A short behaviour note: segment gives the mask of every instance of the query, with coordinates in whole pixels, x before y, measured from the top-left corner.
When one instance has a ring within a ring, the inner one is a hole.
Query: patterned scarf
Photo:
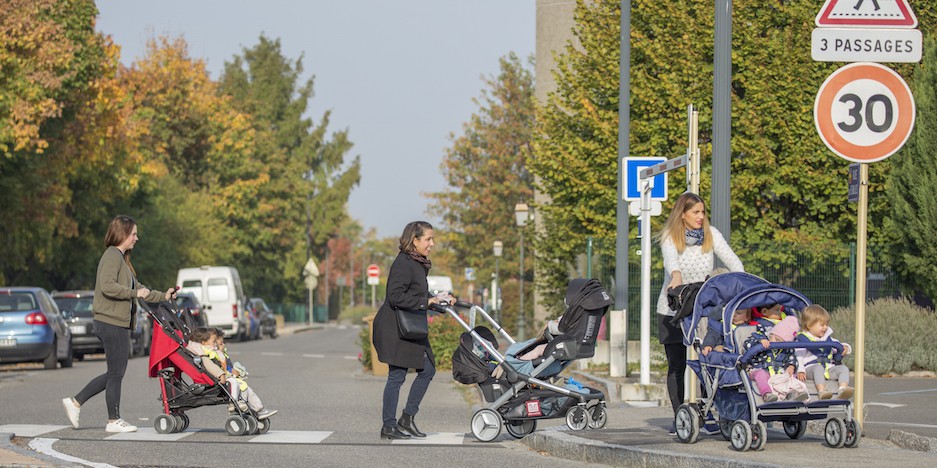
[[[409,257],[418,263],[422,265],[427,272],[431,269],[432,265],[431,261],[425,256],[419,253],[415,250],[410,250],[412,251],[406,252]]]
[[[686,246],[702,245],[704,238],[704,232],[702,228],[690,230],[686,228],[685,235],[685,240]]]

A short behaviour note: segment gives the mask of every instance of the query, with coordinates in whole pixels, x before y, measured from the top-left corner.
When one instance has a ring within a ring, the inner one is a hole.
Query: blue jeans
[[[130,349],[130,330],[125,328],[94,320],[93,325],[94,334],[98,336],[103,345],[107,367],[106,373],[98,376],[93,379],[75,396],[75,400],[81,405],[101,391],[106,390],[105,396],[109,420],[115,420],[120,418],[119,411],[122,381],[128,364]]]
[[[396,412],[399,398],[400,388],[404,382],[409,369],[392,365],[389,365],[389,372],[383,395],[383,401],[382,418],[384,427],[397,427],[397,421]],[[435,366],[424,352],[424,365],[422,370],[418,371],[416,378],[411,386],[404,412],[414,417],[419,410],[419,406],[436,371]]]

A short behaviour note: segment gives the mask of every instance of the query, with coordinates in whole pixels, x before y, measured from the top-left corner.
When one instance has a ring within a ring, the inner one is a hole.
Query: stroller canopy
[[[767,280],[745,272],[730,272],[714,276],[707,280],[701,287],[694,302],[693,313],[684,318],[681,324],[684,337],[684,344],[690,346],[697,337],[697,329],[702,318],[711,318],[718,320],[725,305],[741,292],[753,286],[765,284],[770,284]]]
[[[559,333],[574,336],[578,342],[578,354],[573,359],[593,357],[600,321],[614,301],[598,280],[577,278],[569,282],[565,301],[567,308],[560,320],[558,325]]]

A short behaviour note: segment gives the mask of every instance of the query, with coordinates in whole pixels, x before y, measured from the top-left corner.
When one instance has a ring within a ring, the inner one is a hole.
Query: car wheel
[[[71,342],[69,342],[67,353],[65,358],[59,361],[62,368],[69,368],[73,367],[73,360],[74,356]]]
[[[49,353],[43,361],[44,369],[56,369],[58,363],[57,360],[57,340],[54,339]]]

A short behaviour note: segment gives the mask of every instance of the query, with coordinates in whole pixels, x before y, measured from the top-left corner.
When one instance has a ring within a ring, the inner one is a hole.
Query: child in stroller
[[[779,304],[792,316],[812,304],[807,298],[794,290],[747,273],[733,272],[711,278],[702,285],[695,300],[692,314],[681,321],[685,344],[700,350],[701,322],[707,322],[707,327],[716,327],[725,341],[724,352],[711,351],[688,363],[700,379],[705,391],[703,397],[679,406],[675,417],[676,435],[682,443],[695,443],[701,427],[708,418],[718,421],[723,436],[736,451],[763,450],[767,439],[767,422],[780,421],[787,436],[793,439],[802,438],[809,420],[826,419],[825,438],[830,447],[857,446],[861,432],[858,422],[852,418],[853,406],[848,400],[790,401],[764,401],[748,374],[755,357],[766,349],[759,339],[747,351],[742,347],[756,327],[748,325],[732,327],[732,316],[740,309]],[[781,342],[771,342],[768,349],[774,350],[803,348],[816,349],[821,344],[794,342],[792,336]],[[835,347],[843,348],[839,343],[824,342],[822,346]]]
[[[185,324],[173,304],[164,302],[149,312],[154,323],[149,361],[149,376],[159,380],[162,411],[153,421],[156,432],[165,434],[184,431],[189,424],[188,410],[203,406],[232,404],[237,401],[225,384],[220,383],[221,374],[212,374],[205,370],[211,361],[208,357],[195,354],[187,346],[192,331]],[[271,428],[271,418],[259,419],[259,414],[250,408],[243,410],[235,404],[235,413],[226,420],[225,428],[229,435],[260,434],[266,433]]]
[[[502,355],[493,333],[484,326],[471,328],[452,307],[445,305],[434,306],[437,311],[448,313],[467,330],[460,339],[460,345],[453,354],[453,377],[463,384],[479,384],[487,405],[474,413],[471,423],[472,434],[480,441],[487,442],[498,437],[503,427],[515,438],[521,438],[536,430],[536,420],[565,417],[567,426],[574,430],[603,428],[607,421],[604,393],[596,389],[582,386],[572,380],[557,375],[573,360],[593,356],[600,321],[613,301],[597,280],[574,279],[569,284],[565,301],[568,307],[556,325],[557,336],[517,343],[482,308],[459,301],[455,306],[471,308],[472,312],[478,312],[510,343],[508,356]],[[542,355],[530,361],[518,358],[543,345]],[[479,347],[484,348],[485,353],[476,353]]]
[[[768,332],[759,327],[748,339],[742,347],[747,350],[756,344],[761,344],[764,349],[752,358],[749,376],[756,382],[758,391],[765,403],[772,402],[782,399],[804,401],[809,398],[806,385],[795,377],[796,363],[795,351],[791,349],[779,349],[771,348],[771,343],[789,342],[793,341],[799,329],[797,318],[793,316],[788,316],[775,325]]]

